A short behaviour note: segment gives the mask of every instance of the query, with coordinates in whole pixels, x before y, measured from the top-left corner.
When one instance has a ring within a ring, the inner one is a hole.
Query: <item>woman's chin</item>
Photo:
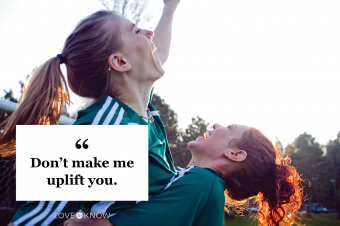
[[[156,81],[164,76],[165,72],[165,71],[160,64],[155,61],[154,62],[154,63],[151,68],[151,70],[149,70],[149,75],[152,81]]]
[[[191,146],[195,146],[195,145],[203,142],[207,139],[202,138],[204,137],[199,137],[194,141],[192,141],[188,143],[188,148]]]
[[[193,155],[193,151],[194,152],[198,151],[202,149],[201,144],[202,143],[206,140],[202,137],[198,137],[195,141],[192,141],[188,143],[187,147]]]
[[[165,74],[165,70],[163,69],[162,64],[160,60],[156,60],[156,58],[154,61],[158,70],[159,70],[162,76]]]
[[[162,67],[161,61],[156,59],[154,59],[155,63],[160,66]]]
[[[200,142],[198,143],[205,141],[206,139],[202,137],[198,137],[196,140],[196,142]]]
[[[154,76],[155,80],[156,81],[164,76],[165,72],[162,68],[160,70],[159,68],[155,74],[155,78]]]

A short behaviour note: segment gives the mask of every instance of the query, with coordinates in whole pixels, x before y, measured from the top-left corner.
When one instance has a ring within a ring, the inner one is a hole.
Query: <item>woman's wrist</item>
[[[169,3],[165,5],[164,5],[163,9],[163,13],[174,13],[178,5],[178,4],[173,3]]]

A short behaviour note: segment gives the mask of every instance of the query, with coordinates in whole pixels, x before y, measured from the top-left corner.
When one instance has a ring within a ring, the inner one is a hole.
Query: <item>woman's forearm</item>
[[[174,13],[176,9],[179,2],[180,1],[175,1],[171,0],[173,1],[165,1],[165,6],[164,6],[162,15],[154,32],[154,37],[153,41],[155,44],[157,48],[157,50],[154,54],[154,58],[159,60],[164,64],[167,59],[169,54],[171,41],[172,25]]]

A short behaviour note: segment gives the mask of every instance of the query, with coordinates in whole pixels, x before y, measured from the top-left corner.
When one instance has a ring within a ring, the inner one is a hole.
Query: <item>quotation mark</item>
[[[75,145],[77,149],[81,149],[82,146],[84,149],[88,149],[89,146],[86,144],[84,143],[89,139],[86,139],[83,143],[83,145],[80,145],[78,142],[82,140],[80,138],[76,143]]]

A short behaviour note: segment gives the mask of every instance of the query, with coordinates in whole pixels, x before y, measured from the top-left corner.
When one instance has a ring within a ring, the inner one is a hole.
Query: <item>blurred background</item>
[[[153,104],[159,111],[165,126],[172,154],[176,165],[186,167],[192,155],[186,148],[187,143],[204,134],[215,122],[225,126],[235,123],[256,127],[275,143],[277,147],[291,156],[292,163],[303,176],[307,199],[301,210],[306,212],[304,222],[308,225],[340,225],[337,214],[340,209],[340,69],[340,2],[336,0],[322,1],[310,0],[288,1],[243,0],[239,1],[221,0],[200,1],[190,0],[181,0],[174,17],[172,43],[169,59],[164,66],[166,75],[156,83]],[[135,23],[138,27],[153,30],[156,26],[162,12],[163,0],[61,0],[57,1],[31,0],[0,0],[0,99],[12,102],[19,102],[29,74],[47,60],[60,52],[68,35],[82,18],[100,9],[115,10]],[[14,158],[0,158],[0,216],[7,220],[22,203],[15,202],[15,181]],[[226,214],[226,225],[251,225],[252,219],[248,217],[257,213],[257,208],[250,206],[245,218],[235,217],[235,213]],[[72,93],[71,98],[72,104],[63,115],[74,119],[86,100]],[[0,107],[0,123],[8,117],[12,112]],[[65,66],[61,65],[63,72],[66,76]]]

